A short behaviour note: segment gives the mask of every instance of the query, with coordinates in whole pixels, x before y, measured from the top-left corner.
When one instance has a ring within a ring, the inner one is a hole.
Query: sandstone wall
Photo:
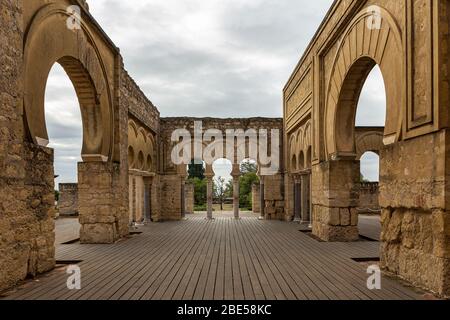
[[[424,136],[385,148],[381,154],[380,191],[380,204],[382,208],[382,240],[381,264],[384,269],[396,274],[417,285],[425,287],[443,295],[450,296],[450,215],[448,211],[448,194],[450,142],[450,135],[448,131],[444,130],[437,133]]]
[[[136,118],[142,123],[156,135],[159,133],[160,123],[160,114],[158,110],[142,91],[136,83],[130,76],[126,70],[122,68],[121,81],[121,89],[120,87],[122,101],[126,102],[128,108],[128,112]]]
[[[58,208],[60,216],[69,216],[78,215],[78,184],[74,183],[60,183],[59,186],[59,193]]]
[[[361,184],[359,190],[359,204],[358,211],[361,213],[372,213],[376,212],[380,210],[379,199],[379,184],[377,183],[366,182]]]
[[[123,203],[125,196],[128,201],[128,182],[124,183],[123,178],[123,170],[121,170],[121,164],[115,163],[87,162],[78,164],[78,179],[79,201],[80,225],[81,223],[80,239],[82,243],[95,243],[99,244],[106,243],[113,243],[129,233],[128,227],[129,209],[127,201],[125,209]]]
[[[182,178],[177,175],[161,175],[160,178],[161,201],[160,206],[161,207],[160,214],[160,220],[180,220],[182,217],[182,206],[181,199],[182,201],[181,188],[181,180]]]
[[[282,175],[275,175],[273,176],[265,176],[264,178],[265,212],[265,218],[269,220],[285,220],[284,203],[284,181]]]
[[[22,67],[21,63],[22,59],[23,28],[22,24],[23,2],[14,0],[2,0],[2,9],[0,13],[0,77],[0,291],[14,285],[19,281],[25,279],[27,275],[33,275],[50,270],[55,266],[54,253],[54,208],[53,153],[51,149],[37,147],[26,142],[26,135],[23,123]]]
[[[312,183],[313,233],[324,241],[353,241],[359,239],[358,224],[358,216],[357,209],[359,202],[360,170],[359,161],[354,161],[350,160],[333,161],[323,162],[312,167]]]
[[[146,133],[152,137],[152,142],[147,141],[148,146],[150,146],[151,166],[145,165],[145,172],[128,172],[129,178],[126,180],[133,185],[128,186],[128,199],[129,217],[130,221],[140,221],[144,219],[145,211],[144,203],[145,189],[145,184],[147,184],[147,179],[151,180],[149,192],[150,194],[150,207],[152,220],[159,221],[161,214],[161,204],[160,200],[161,188],[159,176],[161,172],[159,152],[160,120],[160,114],[158,110],[146,96],[124,68],[122,66],[120,92],[121,102],[126,108],[126,121],[131,120],[144,129]],[[132,142],[130,138],[125,145],[126,150]],[[127,168],[132,170],[132,164],[127,162]],[[143,177],[150,174],[152,178]],[[141,146],[144,149],[149,149]],[[145,163],[148,160],[144,159]]]

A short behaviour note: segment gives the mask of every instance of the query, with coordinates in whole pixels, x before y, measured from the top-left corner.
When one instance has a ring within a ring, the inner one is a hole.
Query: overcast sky
[[[308,0],[136,0],[129,1],[115,0],[90,0],[90,11],[121,51],[126,68],[144,92],[160,110],[162,116],[237,117],[250,117],[255,116],[282,117],[282,89],[330,6],[333,0],[312,1]],[[81,140],[81,117],[75,93],[71,84],[61,67],[55,65],[48,80],[46,95],[46,117],[51,143],[56,152],[56,173],[62,176],[56,182],[76,182],[76,162],[80,160]],[[381,74],[375,70],[368,80],[362,96],[357,125],[384,125],[384,89]],[[378,175],[377,158],[369,157],[367,172],[363,172],[367,178],[376,179]]]

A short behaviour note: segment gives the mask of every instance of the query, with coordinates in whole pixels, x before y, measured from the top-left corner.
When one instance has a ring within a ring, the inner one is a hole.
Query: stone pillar
[[[132,192],[131,196],[132,198],[132,206],[131,219],[130,224],[134,225],[136,223],[137,213],[137,189],[136,176],[133,175],[132,178],[132,186],[131,184]]]
[[[240,165],[238,164],[233,164],[233,167],[231,175],[233,179],[233,206],[234,218],[239,220],[240,216],[240,176],[241,174],[240,169]]]
[[[185,198],[186,194],[185,196],[186,189],[185,191],[186,178],[182,176],[181,181],[181,217],[183,219],[185,219],[186,215],[186,211]]]
[[[300,223],[301,222],[302,212],[302,191],[301,193],[302,187],[301,179],[297,176],[293,178],[294,184],[294,217],[293,221],[296,222]]]
[[[145,209],[144,220],[144,224],[147,224],[151,222],[152,218],[152,177],[147,177],[144,179],[145,187]]]
[[[80,237],[82,243],[99,244],[110,244],[129,233],[128,224],[128,212],[127,208],[122,208],[124,205],[123,197],[128,190],[126,185],[121,178],[120,164],[109,162],[85,162],[78,164],[79,211],[81,228]]]
[[[255,183],[253,184],[252,185],[252,212],[255,213],[260,213],[260,185],[259,183]]]
[[[265,190],[264,177],[262,176],[260,176],[260,215],[259,219],[262,220],[266,219],[265,218]]]
[[[209,175],[207,177],[206,175],[207,183],[207,218],[208,220],[212,220],[213,218],[213,177]]]
[[[239,198],[240,192],[240,176],[238,175],[234,175],[233,178],[233,207],[234,217],[235,219],[239,219],[240,217],[240,196]]]
[[[311,220],[311,184],[310,179],[311,181],[311,175],[309,172],[305,172],[301,177],[301,223],[308,224],[310,224]]]
[[[311,228],[312,230],[313,212],[312,195],[312,174],[310,171],[309,178],[309,211],[309,228]]]
[[[354,160],[340,159],[342,160],[330,161],[321,163],[313,167],[313,188],[312,192],[313,212],[313,234],[323,240],[341,242],[354,241],[359,240],[357,207],[359,202],[359,197],[358,190],[360,183],[360,162]]]

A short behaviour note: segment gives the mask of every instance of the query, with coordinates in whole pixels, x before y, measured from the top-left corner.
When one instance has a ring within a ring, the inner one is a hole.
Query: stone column
[[[79,198],[79,209],[81,229],[80,232],[80,239],[82,243],[97,244],[108,244],[116,242],[118,239],[128,234],[128,210],[125,206],[124,197],[128,191],[126,181],[121,177],[120,164],[109,162],[84,162],[78,164]]]
[[[233,207],[234,217],[235,219],[239,219],[240,217],[240,203],[239,199],[240,189],[240,176],[238,175],[234,175],[233,178]]]
[[[310,197],[310,173],[306,173],[301,176],[301,223],[308,224],[309,224],[311,219],[310,218],[311,211],[310,210],[311,207],[310,202],[311,204]]]
[[[136,222],[137,214],[137,191],[136,176],[133,175],[132,178],[132,217],[132,221],[130,222],[133,226]]]
[[[213,176],[209,175],[207,177],[206,175],[207,183],[207,218],[208,220],[212,220],[213,218]]]
[[[260,215],[259,220],[264,220],[265,218],[265,191],[264,176],[260,176]]]
[[[309,205],[309,211],[310,209],[309,216],[309,228],[313,229],[312,228],[313,214],[312,194],[312,174],[310,171],[309,178],[309,200],[310,198]]]
[[[145,209],[144,220],[144,224],[147,224],[151,222],[152,216],[152,190],[152,177],[146,177],[144,181],[146,190],[145,198],[146,204]]]
[[[240,192],[240,176],[241,174],[240,169],[240,165],[238,164],[233,164],[233,167],[231,175],[233,179],[233,206],[234,218],[239,220],[240,216],[240,196],[239,198]]]
[[[186,214],[185,197],[185,189],[186,179],[185,177],[181,177],[181,213],[181,218],[184,219],[186,218]]]
[[[313,224],[313,234],[323,240],[333,242],[340,242],[355,241],[359,239],[358,224],[358,218],[356,209],[359,203],[360,167],[360,162],[353,159],[340,159],[327,161],[313,167],[313,215],[314,219]]]
[[[293,180],[294,180],[294,220],[292,221],[300,223],[302,219],[302,192],[301,194],[302,186],[301,180],[302,179],[297,176],[295,176]]]

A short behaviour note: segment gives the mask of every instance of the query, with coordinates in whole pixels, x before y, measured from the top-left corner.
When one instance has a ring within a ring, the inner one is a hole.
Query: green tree
[[[203,206],[206,204],[207,198],[206,200],[207,188],[207,182],[205,179],[195,178],[191,178],[189,179],[194,185],[194,202],[195,206]]]
[[[251,209],[252,205],[252,187],[254,183],[259,183],[259,178],[255,172],[250,172],[243,174],[240,178],[240,197],[239,201],[240,203],[240,207],[244,209]]]
[[[245,174],[250,173],[257,173],[257,164],[253,161],[249,160],[245,160],[241,163],[240,168],[241,173]]]
[[[215,199],[217,199],[220,205],[220,210],[223,211],[223,205],[227,196],[227,188],[228,186],[226,182],[226,179],[222,177],[219,177],[214,180],[214,195]]]

